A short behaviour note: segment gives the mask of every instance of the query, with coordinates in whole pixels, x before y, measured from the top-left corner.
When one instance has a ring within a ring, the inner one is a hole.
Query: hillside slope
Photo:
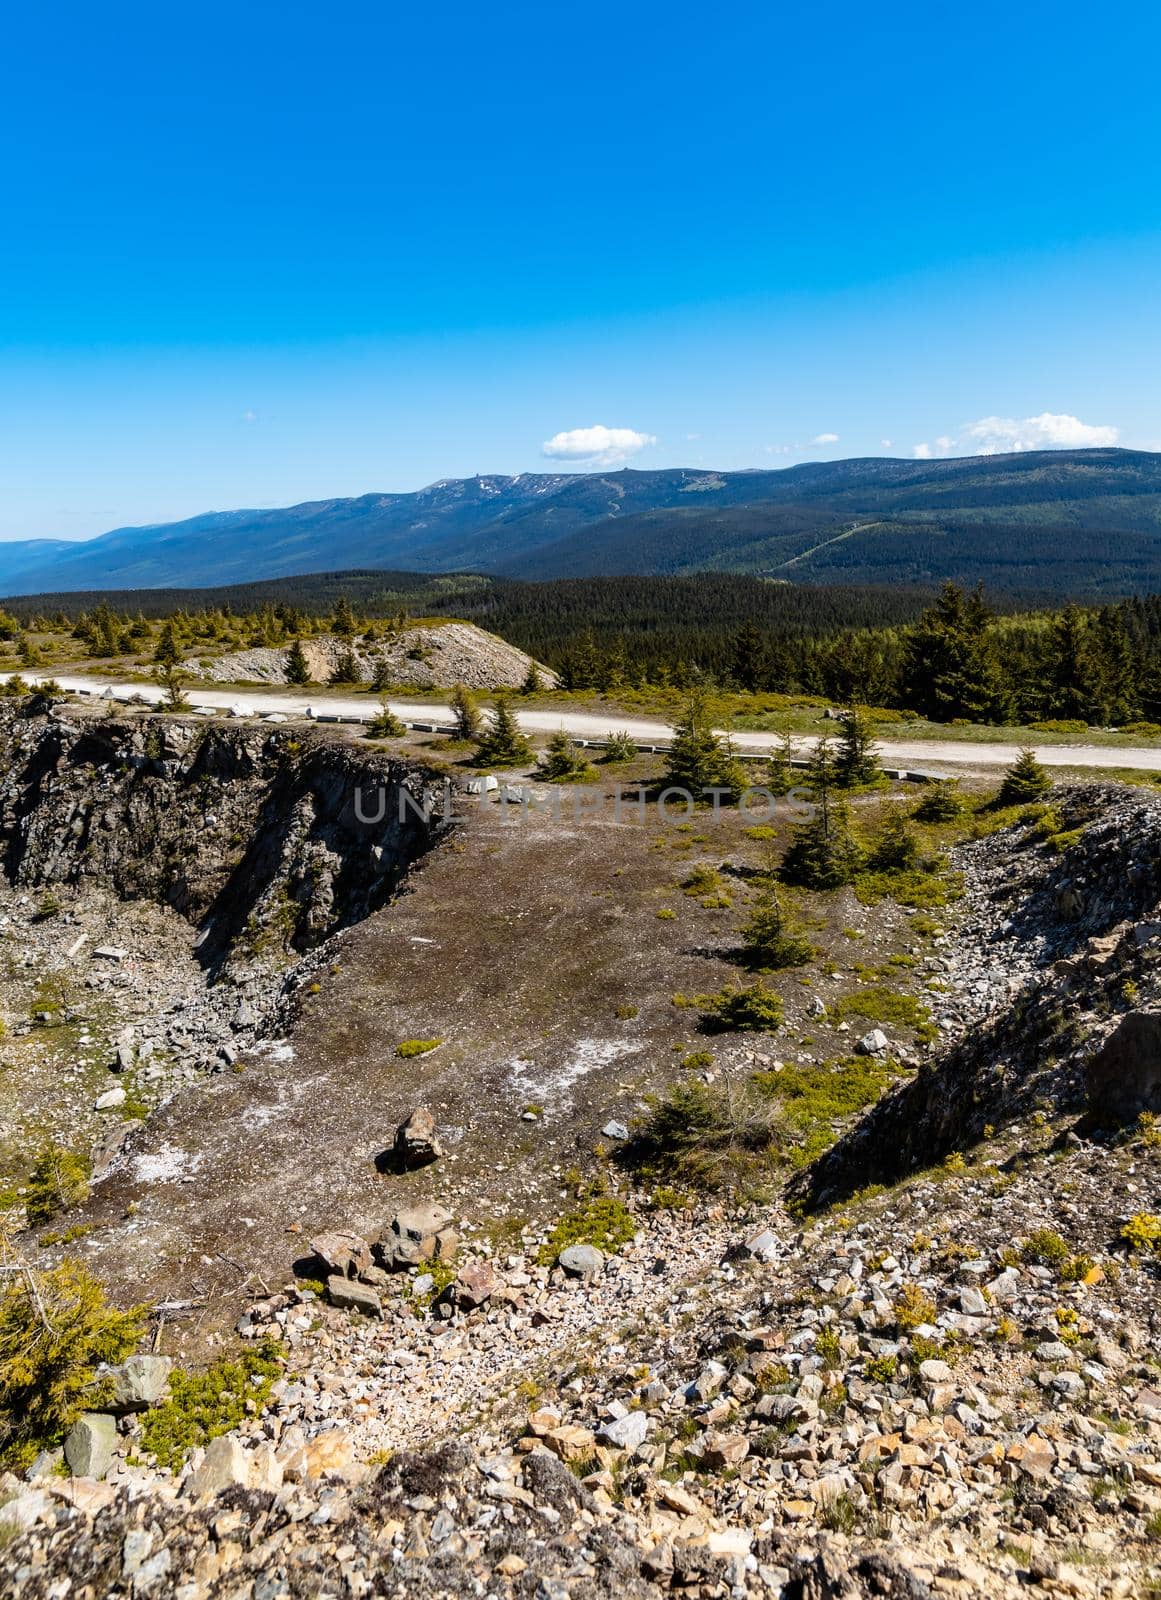
[[[396,568],[430,572],[475,571],[528,577],[725,570],[783,577],[789,580],[928,582],[950,576],[1003,588],[1092,594],[1123,592],[1161,585],[1161,454],[1089,449],[921,462],[876,458],[804,465],[775,471],[706,472],[689,469],[481,477],[441,482],[410,494],[372,494],[276,509],[215,512],[173,524],[121,529],[79,544],[0,545],[0,588],[14,595],[57,590],[203,586],[343,567]]]

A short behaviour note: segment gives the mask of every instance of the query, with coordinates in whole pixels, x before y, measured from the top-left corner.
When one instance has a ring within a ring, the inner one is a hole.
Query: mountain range
[[[1094,597],[1161,588],[1161,454],[1114,448],[921,461],[870,458],[800,465],[779,470],[710,471],[689,469],[477,477],[442,481],[414,493],[370,494],[273,509],[212,512],[174,523],[122,528],[86,541],[36,540],[0,543],[0,592],[12,596],[64,591],[207,586],[346,568],[478,573],[536,579],[717,570],[798,582],[930,584],[947,576],[1002,591]]]

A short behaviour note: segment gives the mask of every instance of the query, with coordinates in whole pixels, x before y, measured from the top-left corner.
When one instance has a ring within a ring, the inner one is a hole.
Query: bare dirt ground
[[[687,1053],[709,1049],[718,1072],[753,1067],[753,1056],[806,1063],[848,1054],[864,1023],[842,1032],[812,1014],[813,995],[849,992],[864,980],[851,969],[902,951],[931,951],[898,905],[861,906],[849,891],[800,907],[814,939],[830,958],[826,973],[778,973],[769,982],[784,996],[785,1019],[779,1034],[706,1038],[697,1032],[697,1012],[673,1005],[673,994],[706,992],[746,976],[729,956],[754,891],[750,873],[769,858],[770,841],[751,839],[737,813],[614,822],[611,808],[582,820],[503,820],[500,806],[467,801],[455,835],[417,866],[395,903],[340,936],[290,1036],[179,1092],[136,1133],[84,1213],[93,1230],[71,1248],[93,1261],[121,1298],[204,1301],[201,1323],[189,1324],[189,1338],[232,1319],[240,1297],[280,1283],[313,1232],[344,1226],[377,1235],[400,1205],[432,1200],[448,1205],[471,1231],[497,1242],[565,1210],[567,1172],[592,1166],[610,1118],[630,1125],[647,1095],[675,1078]],[[420,1103],[433,1110],[447,1155],[431,1169],[400,1177],[386,1159],[396,1126]],[[720,869],[725,905],[681,888],[697,865]],[[427,1055],[401,1060],[396,1046],[411,1039],[444,1041]],[[929,966],[891,973],[898,989],[916,989]],[[891,1028],[901,1050],[914,1048],[910,1029]],[[588,786],[590,806],[610,786]],[[860,805],[874,813],[882,797],[869,795]]]

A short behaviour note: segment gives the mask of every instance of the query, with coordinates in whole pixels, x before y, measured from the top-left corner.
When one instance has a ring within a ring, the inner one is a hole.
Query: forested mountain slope
[[[1161,587],[1161,455],[1123,450],[1055,451],[923,462],[877,458],[803,465],[777,471],[714,472],[689,469],[480,477],[442,482],[410,494],[371,494],[277,509],[216,512],[172,524],[120,529],[85,542],[32,541],[0,545],[0,589],[12,594],[221,584],[353,567],[434,572],[474,571],[535,578],[721,570],[774,576],[797,582],[987,582],[991,589],[1097,597]]]

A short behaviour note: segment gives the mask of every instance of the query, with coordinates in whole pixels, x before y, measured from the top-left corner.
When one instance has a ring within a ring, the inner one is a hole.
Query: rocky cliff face
[[[226,963],[270,948],[302,952],[384,904],[413,862],[428,849],[442,824],[438,805],[429,822],[423,817],[424,774],[377,752],[280,730],[179,719],[96,717],[43,709],[0,711],[0,866],[12,886],[27,890],[96,886],[112,890],[125,901],[148,900],[173,908],[197,929],[197,959],[214,974]]]
[[[963,1034],[956,1046],[920,1067],[914,1079],[886,1097],[810,1171],[799,1187],[812,1203],[826,1203],[870,1183],[890,1183],[977,1144],[993,1131],[1033,1114],[1087,1113],[1094,1125],[1112,1129],[1153,1108],[1157,1076],[1141,1058],[1140,1034],[1152,1029],[1161,1003],[1161,803],[1155,795],[1086,784],[1054,795],[1049,833],[1042,818],[966,846],[958,853],[971,912],[955,933],[955,948],[947,965]],[[1150,1020],[1125,1025],[1142,1009]]]
[[[292,1028],[302,1002],[335,957],[335,939],[387,902],[445,826],[441,803],[426,813],[424,773],[375,751],[321,734],[148,715],[104,716],[27,702],[0,708],[0,1059],[6,1086],[0,1117],[0,1180],[22,1181],[38,1143],[47,1136],[93,1157],[95,1173],[104,1173],[145,1116]]]

